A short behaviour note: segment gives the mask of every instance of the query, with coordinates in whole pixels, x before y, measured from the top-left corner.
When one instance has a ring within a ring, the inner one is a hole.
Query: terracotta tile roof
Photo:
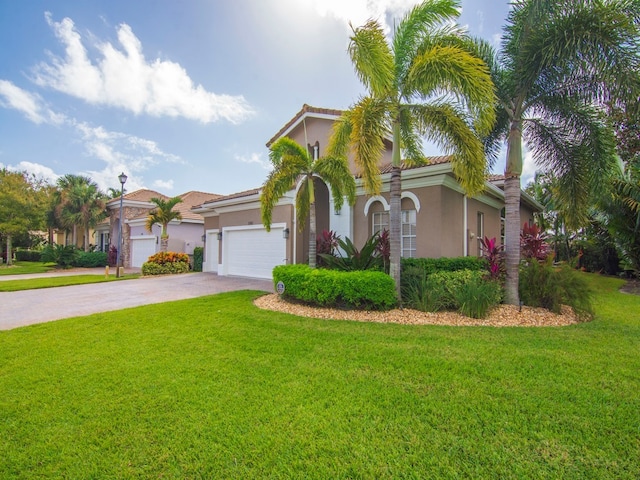
[[[180,195],[183,201],[174,207],[175,210],[181,213],[183,219],[202,220],[202,216],[192,212],[191,209],[196,206],[213,201],[221,197],[221,195],[211,193],[195,191],[190,191]]]
[[[431,157],[427,157],[427,162],[423,165],[409,165],[403,162],[400,167],[402,171],[418,168],[425,166],[449,163],[451,157],[447,156],[433,156]],[[380,166],[380,173],[385,174],[390,173],[392,169],[392,163],[387,163]],[[362,176],[358,173],[355,177],[359,178]]]
[[[218,197],[203,203],[209,204],[207,203],[214,203],[219,201],[228,200],[239,198],[246,197],[254,195],[259,194],[261,190],[261,187],[231,194]]]
[[[279,138],[290,128],[295,124],[306,114],[330,115],[338,117],[344,112],[342,110],[322,108],[314,107],[304,103],[302,109],[288,122],[266,143],[267,148],[272,144]]]
[[[152,198],[168,199],[171,198],[158,192],[153,190],[145,189],[141,189],[124,195],[124,200],[140,201],[147,202]]]

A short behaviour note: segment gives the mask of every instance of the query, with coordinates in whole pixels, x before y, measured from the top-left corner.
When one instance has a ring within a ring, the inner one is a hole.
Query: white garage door
[[[223,230],[223,269],[227,275],[235,275],[259,278],[272,278],[272,267],[286,263],[286,241],[283,237],[283,227],[273,227],[269,233],[262,226],[258,227],[249,227],[241,229]]]
[[[143,263],[147,261],[148,257],[156,253],[156,236],[143,236],[139,237],[135,237],[131,238],[131,267],[141,267]]]

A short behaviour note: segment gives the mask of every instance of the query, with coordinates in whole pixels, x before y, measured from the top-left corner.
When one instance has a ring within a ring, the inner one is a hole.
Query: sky
[[[413,0],[89,0],[0,0],[0,168],[26,171],[52,183],[63,174],[79,174],[91,177],[103,190],[120,188],[118,174],[127,173],[126,192],[148,187],[171,197],[193,190],[225,195],[261,186],[269,172],[267,141],[306,104],[321,108],[346,109],[365,92],[353,70],[347,51],[351,28],[364,24],[369,17],[381,20],[391,32],[392,23],[417,3]],[[497,46],[509,7],[507,0],[463,0],[459,24]],[[531,176],[532,162],[526,157],[523,177]],[[501,174],[504,162],[493,169]]]

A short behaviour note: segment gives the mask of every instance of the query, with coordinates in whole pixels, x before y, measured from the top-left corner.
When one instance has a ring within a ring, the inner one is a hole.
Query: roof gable
[[[341,110],[322,108],[314,107],[307,104],[304,104],[301,110],[274,135],[266,144],[268,148],[278,139],[286,135],[298,125],[307,117],[330,119],[335,120],[342,115],[343,111]]]

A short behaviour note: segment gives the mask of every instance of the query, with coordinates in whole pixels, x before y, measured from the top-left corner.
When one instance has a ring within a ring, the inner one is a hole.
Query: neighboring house
[[[149,199],[153,198],[169,199],[169,197],[153,190],[141,189],[123,196],[122,260],[125,267],[140,267],[149,257],[160,250],[160,243],[161,225],[153,225],[152,232],[146,231],[145,224],[149,212],[156,207]],[[181,212],[182,220],[175,220],[169,223],[167,232],[169,236],[169,251],[185,253],[192,255],[195,247],[203,246],[203,218],[191,210],[193,206],[217,198],[216,194],[201,192],[191,191],[180,195],[183,201],[175,206],[173,210]],[[120,196],[107,202],[108,219],[96,227],[96,237],[98,241],[98,246],[107,251],[110,245],[117,246],[119,232],[120,210]]]
[[[503,177],[493,176],[486,183],[486,190],[482,195],[471,198],[466,196],[453,175],[447,156],[429,158],[429,164],[421,167],[403,167],[402,176],[402,256],[407,257],[449,257],[482,255],[479,239],[485,236],[499,238],[503,244],[504,205]],[[212,271],[222,275],[236,275],[265,278],[270,278],[273,266],[289,263],[306,263],[308,259],[308,228],[297,229],[295,211],[295,200],[297,185],[282,198],[274,209],[271,232],[267,232],[260,219],[260,188],[208,200],[192,209],[204,218],[205,242],[204,271]],[[365,193],[352,158],[349,163],[358,185],[356,204],[352,207],[345,204],[340,211],[335,211],[331,192],[319,177],[315,181],[317,229],[318,234],[324,230],[332,230],[343,237],[349,237],[359,249],[373,233],[388,227],[391,140],[385,139],[387,149],[380,163],[383,183],[381,195],[372,197]],[[288,136],[307,148],[315,157],[324,155],[334,121],[341,115],[342,111],[305,106],[267,143],[267,148],[282,136]],[[533,222],[533,213],[543,208],[534,199],[522,192],[521,218],[523,222]]]

